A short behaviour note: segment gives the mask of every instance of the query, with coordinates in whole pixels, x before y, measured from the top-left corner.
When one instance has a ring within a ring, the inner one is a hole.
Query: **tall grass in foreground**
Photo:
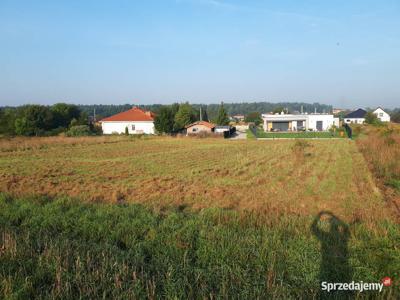
[[[327,222],[307,217],[292,216],[262,219],[254,215],[218,209],[207,209],[197,213],[177,209],[156,213],[139,205],[125,205],[87,204],[66,198],[52,200],[41,197],[14,199],[0,193],[0,298],[55,298],[72,299],[117,298],[121,299],[144,298],[228,298],[252,299],[256,298],[303,299],[332,296],[339,298],[353,297],[358,294],[324,294],[320,292],[319,281],[337,278],[368,282],[378,282],[385,276],[391,276],[395,281],[395,285],[385,289],[379,296],[394,299],[400,297],[398,281],[400,267],[400,227],[386,220],[376,225],[376,231],[372,231],[361,223],[348,225],[349,234],[346,246],[346,267],[332,263],[340,253],[323,252],[320,243],[338,242],[333,236],[318,240],[315,235],[316,226],[327,227]],[[360,297],[378,296],[372,292],[363,292]]]
[[[357,144],[364,155],[365,159],[369,162],[376,177],[383,183],[391,187],[400,192],[400,126],[393,124],[392,125],[376,127],[370,125],[362,130],[364,135],[357,140]]]

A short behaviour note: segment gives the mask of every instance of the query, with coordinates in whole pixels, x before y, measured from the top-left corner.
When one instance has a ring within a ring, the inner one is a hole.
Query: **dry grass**
[[[357,141],[357,145],[368,163],[370,168],[374,175],[378,184],[385,193],[386,199],[394,205],[400,214],[400,160],[400,125],[396,124],[391,124],[387,126],[376,127],[371,126],[363,127],[360,133],[360,137]]]
[[[19,139],[0,140],[0,190],[16,195],[42,194],[52,196],[67,194],[88,201],[145,203],[158,209],[170,206],[188,206],[196,210],[211,206],[256,211],[261,214],[285,214],[314,215],[323,210],[330,210],[349,221],[385,218],[389,213],[363,158],[352,141],[342,140],[320,141],[309,141],[306,148],[295,146],[295,141],[232,141],[213,139],[160,138],[144,139],[135,139],[120,137],[58,138]]]

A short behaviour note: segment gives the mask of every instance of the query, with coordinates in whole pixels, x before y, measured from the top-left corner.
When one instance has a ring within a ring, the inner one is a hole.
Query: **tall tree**
[[[252,123],[253,123],[257,126],[263,122],[261,121],[263,121],[260,113],[258,112],[254,112],[247,114],[245,118],[245,122]]]
[[[159,113],[156,115],[154,123],[156,131],[160,133],[172,133],[174,129],[174,120],[176,112],[175,113],[175,108],[171,106],[164,106],[159,109]]]
[[[222,125],[220,126],[228,125],[229,123],[229,118],[223,104],[223,102],[222,101],[219,109],[218,114],[216,121],[217,125]]]
[[[4,109],[0,109],[0,134],[9,135],[14,135],[15,133],[15,121],[17,117],[17,110],[15,109],[6,108]]]
[[[207,112],[207,108],[202,106],[201,106],[201,117],[202,121],[207,121],[208,123],[209,119],[208,114]]]
[[[73,119],[79,119],[80,117],[80,110],[78,106],[64,103],[57,103],[51,107],[51,110],[53,114],[53,127],[55,128],[60,127],[64,127],[64,128],[68,127]]]
[[[188,103],[184,103],[179,105],[179,108],[175,116],[174,121],[174,130],[180,130],[191,123],[195,120],[195,118],[192,106]]]
[[[15,130],[17,134],[30,136],[33,135],[42,135],[46,131],[52,128],[53,118],[52,112],[50,111],[49,107],[40,105],[26,105],[21,108],[22,112],[20,117],[15,120]]]

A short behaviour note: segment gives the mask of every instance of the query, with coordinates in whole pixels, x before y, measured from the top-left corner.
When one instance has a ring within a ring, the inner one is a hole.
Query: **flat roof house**
[[[338,120],[329,114],[282,114],[262,114],[262,118],[264,122],[263,127],[265,131],[299,131],[303,130],[322,131],[327,131],[334,125],[338,126]]]
[[[109,117],[105,118],[100,121],[102,128],[104,134],[121,134],[125,133],[126,128],[128,128],[128,134],[155,134],[154,123],[155,114],[149,111],[145,111],[137,107],[133,107],[133,108],[127,111],[119,113]]]
[[[352,123],[357,124],[363,124],[365,121],[365,116],[367,112],[363,109],[358,109],[344,116],[344,122],[348,124]]]

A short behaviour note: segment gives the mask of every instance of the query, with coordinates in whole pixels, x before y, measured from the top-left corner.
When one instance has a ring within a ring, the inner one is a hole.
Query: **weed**
[[[385,276],[399,277],[400,255],[397,245],[400,235],[397,225],[386,220],[376,224],[376,231],[372,231],[362,222],[347,224],[331,214],[333,219],[326,219],[310,216],[298,216],[266,218],[262,215],[211,208],[195,213],[182,209],[165,210],[158,213],[141,205],[133,204],[122,205],[85,203],[69,198],[44,199],[34,202],[29,198],[12,199],[8,196],[0,194],[0,292],[2,298],[30,298],[51,299],[102,298],[125,299],[148,298],[152,299],[171,298],[211,299],[220,298],[273,298],[286,299],[331,297],[333,294],[322,294],[320,288],[320,280],[331,281],[341,279],[369,282],[378,282]],[[378,295],[384,298],[398,298],[400,294],[399,285],[395,284]],[[366,297],[378,297],[376,293],[368,291],[361,294],[337,294],[339,298]],[[340,231],[338,225],[346,229],[346,235]]]

